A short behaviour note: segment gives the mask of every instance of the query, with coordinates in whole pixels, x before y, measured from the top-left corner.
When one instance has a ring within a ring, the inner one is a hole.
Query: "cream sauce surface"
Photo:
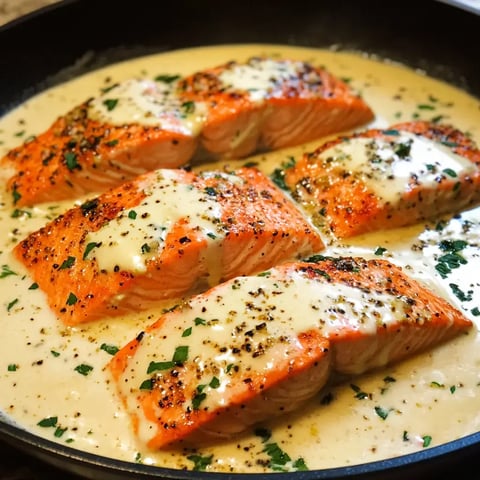
[[[407,132],[403,132],[393,141],[387,141],[380,139],[357,138],[349,140],[325,150],[318,158],[323,161],[329,161],[336,166],[341,166],[361,178],[362,182],[384,202],[394,202],[399,200],[414,176],[416,184],[422,185],[426,188],[436,188],[442,175],[449,178],[463,177],[469,175],[477,169],[469,160],[452,152],[446,147],[429,139],[419,137]],[[408,149],[408,155],[403,156],[396,153],[402,148]]]
[[[130,79],[106,89],[107,91],[100,95],[93,98],[89,103],[88,115],[92,119],[118,125],[122,125],[134,122],[144,125],[157,126],[168,131],[180,133],[187,136],[195,136],[199,134],[205,120],[206,107],[204,103],[186,104],[181,102],[175,92],[176,82],[161,82],[143,79]]]
[[[331,386],[300,411],[261,425],[272,433],[267,443],[274,443],[291,458],[282,468],[297,470],[300,458],[309,470],[358,464],[402,455],[442,444],[480,430],[480,338],[476,331],[480,323],[479,247],[480,235],[480,210],[472,210],[452,218],[448,217],[402,229],[365,235],[340,243],[324,235],[328,254],[360,255],[371,258],[385,258],[404,267],[407,273],[420,280],[462,310],[476,324],[470,333],[408,360]],[[9,197],[2,192],[0,216],[4,231],[0,251],[0,309],[0,326],[4,340],[0,360],[0,409],[4,418],[38,435],[80,450],[127,461],[167,467],[193,469],[200,458],[210,460],[201,467],[208,471],[237,472],[272,472],[270,455],[265,451],[265,438],[252,431],[232,439],[206,443],[193,452],[177,447],[158,452],[147,451],[134,437],[129,419],[104,368],[114,351],[128,342],[160,316],[161,308],[116,319],[69,328],[60,324],[48,308],[45,296],[32,282],[27,273],[12,257],[11,248],[29,233],[37,229],[76,202],[60,202],[19,210],[11,206]],[[272,45],[234,45],[183,50],[144,57],[110,66],[75,79],[32,98],[0,120],[1,155],[27,138],[44,130],[60,115],[116,83],[131,78],[143,77],[152,79],[159,75],[183,75],[232,60],[242,61],[262,54],[308,61],[326,66],[331,72],[347,80],[373,108],[377,118],[370,126],[387,127],[396,122],[419,118],[429,120],[435,118],[455,125],[480,142],[480,101],[459,89],[392,62],[375,59],[362,54]],[[319,146],[320,141],[249,158],[268,174],[294,156]],[[463,260],[456,263],[445,257],[447,253],[460,255]],[[229,167],[241,166],[248,161],[228,160]]]

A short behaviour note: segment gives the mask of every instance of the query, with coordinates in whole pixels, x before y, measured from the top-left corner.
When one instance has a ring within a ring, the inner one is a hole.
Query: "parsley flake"
[[[119,100],[117,99],[107,99],[103,101],[103,105],[105,105],[108,111],[112,111],[117,105]]]
[[[387,418],[390,412],[391,411],[382,407],[376,406],[375,406],[374,410],[379,417],[384,420]]]
[[[158,82],[162,82],[168,84],[170,84],[174,82],[179,79],[180,79],[180,75],[176,75],[162,74],[155,77],[154,80]]]
[[[54,427],[56,426],[58,421],[58,417],[56,416],[51,416],[53,417],[48,417],[41,420],[37,423],[38,426],[46,428],[50,427]]]
[[[87,364],[80,364],[74,368],[75,371],[84,376],[87,376],[93,369],[93,367]]]
[[[72,256],[67,256],[69,257],[65,260],[63,262],[60,266],[59,269],[60,270],[71,268],[74,264],[76,260],[76,258]]]
[[[186,458],[194,463],[193,470],[196,471],[202,471],[206,470],[206,467],[212,463],[213,455],[213,454],[209,456],[203,456],[195,454],[192,455],[190,455]]]
[[[428,435],[426,435],[422,437],[423,443],[423,445],[421,445],[425,448],[427,447],[431,444],[432,438],[432,437]]]
[[[66,304],[70,306],[71,306],[77,303],[78,299],[74,293],[70,292],[70,293],[66,301]]]
[[[185,329],[182,334],[182,337],[187,337],[191,335],[192,331],[192,327],[188,327],[190,328]]]
[[[17,275],[17,273],[10,269],[11,268],[7,265],[2,265],[2,269],[0,273],[0,279],[12,275]]]
[[[8,303],[7,308],[8,313],[13,307],[13,306],[19,302],[19,299],[17,298]]]
[[[71,152],[66,152],[64,156],[67,168],[72,172],[75,168],[80,169],[80,165],[77,160],[77,156],[75,153]]]
[[[188,356],[189,347],[187,346],[180,346],[176,348],[172,359],[175,364],[183,363],[187,360]]]
[[[147,369],[147,374],[150,374],[156,371],[168,370],[169,369],[173,368],[176,364],[172,361],[167,361],[157,362],[151,361]]]
[[[115,355],[119,350],[120,349],[116,346],[104,343],[101,344],[100,349],[111,355]]]
[[[83,260],[85,260],[91,251],[95,248],[99,247],[101,244],[101,242],[89,242],[86,246],[83,256]]]
[[[139,388],[141,390],[151,390],[153,389],[154,381],[153,379],[147,379],[142,382]]]

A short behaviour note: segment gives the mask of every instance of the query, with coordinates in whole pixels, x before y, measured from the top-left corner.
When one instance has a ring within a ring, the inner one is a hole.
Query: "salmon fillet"
[[[180,440],[195,444],[212,436],[229,436],[263,420],[298,409],[310,398],[319,393],[331,376],[337,374],[359,374],[400,360],[437,345],[471,328],[472,322],[445,300],[406,275],[400,268],[384,260],[367,260],[360,258],[328,258],[317,255],[305,261],[288,262],[257,275],[234,278],[192,298],[180,307],[163,315],[117,353],[106,367],[114,379],[119,395],[132,419],[133,429],[140,441],[152,449],[160,449]]]
[[[263,270],[277,263],[320,251],[324,248],[320,236],[295,206],[264,174],[253,168],[243,168],[234,172],[212,171],[197,174],[179,169],[160,169],[141,176],[69,210],[17,244],[12,251],[46,295],[50,306],[60,320],[69,325],[145,309],[157,305],[162,300],[180,297],[195,290],[204,289],[230,278]]]
[[[101,193],[142,173],[156,169],[181,167],[194,158],[239,157],[248,155],[259,149],[272,149],[298,144],[328,134],[347,130],[366,123],[374,117],[371,108],[345,84],[323,69],[299,61],[254,58],[243,64],[233,62],[180,79],[159,77],[159,81],[132,79],[116,85],[59,117],[46,131],[9,151],[1,163],[13,170],[7,184],[7,191],[11,194],[15,205],[24,206],[41,202],[68,199],[92,192]]]
[[[293,165],[283,172],[285,185],[291,191],[293,198],[305,208],[317,226],[325,226],[338,238],[345,238],[372,231],[406,226],[444,214],[455,213],[478,204],[480,200],[480,150],[468,136],[451,125],[439,125],[422,121],[396,124],[387,129],[371,129],[338,138],[324,144],[313,152],[306,154]]]
[[[194,102],[207,103],[208,113],[200,136],[201,146],[205,152],[223,157],[243,157],[259,150],[273,150],[302,143],[334,133],[345,131],[365,124],[374,119],[374,113],[364,100],[350,89],[348,85],[323,68],[316,67],[306,62],[258,57],[252,57],[245,63],[232,62],[196,73],[181,80],[179,86],[183,96]]]

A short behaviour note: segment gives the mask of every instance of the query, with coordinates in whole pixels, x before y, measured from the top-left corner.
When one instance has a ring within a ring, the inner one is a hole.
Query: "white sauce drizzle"
[[[205,121],[207,111],[204,102],[182,102],[176,94],[176,82],[169,83],[152,81],[145,79],[131,79],[114,86],[106,92],[90,100],[88,114],[91,119],[115,125],[124,125],[136,123],[148,126],[152,126],[189,136],[197,136],[200,132]]]
[[[219,76],[220,79],[227,89],[241,90],[249,92],[250,99],[254,102],[261,102],[270,97],[280,96],[282,91],[277,87],[283,82],[297,77],[298,68],[302,64],[295,62],[281,61],[270,59],[254,59],[246,64],[236,65],[222,72]]]
[[[347,171],[356,175],[380,198],[387,202],[393,202],[399,199],[414,175],[418,184],[422,184],[427,188],[436,188],[442,177],[452,179],[465,176],[477,170],[476,166],[462,156],[456,154],[445,146],[424,137],[420,137],[408,132],[401,132],[393,142],[380,139],[356,138],[347,140],[324,151],[319,157],[323,161],[334,160],[330,165],[341,166]],[[398,153],[404,147],[408,153],[403,155]]]
[[[0,323],[4,341],[0,361],[0,408],[6,420],[51,440],[88,452],[133,462],[177,468],[194,468],[182,451],[148,452],[133,437],[129,419],[103,367],[112,358],[101,345],[123,346],[160,315],[161,309],[73,328],[63,327],[49,311],[44,294],[39,290],[29,290],[32,283],[23,267],[9,254],[14,244],[55,216],[72,206],[73,202],[62,202],[28,209],[13,219],[9,196],[1,192],[0,220],[5,232],[0,250],[0,263],[15,272],[0,279],[0,308],[4,308]],[[324,406],[316,399],[299,412],[265,424],[272,432],[272,439],[293,459],[303,457],[309,469],[328,468],[374,461],[422,450],[425,436],[432,436],[431,447],[480,431],[479,387],[480,339],[475,328],[471,333],[424,354],[334,387],[334,401]],[[277,55],[320,63],[338,76],[351,78],[352,87],[361,92],[378,116],[372,126],[385,128],[396,122],[416,118],[427,119],[440,115],[480,142],[480,109],[478,100],[456,88],[391,62],[382,63],[361,55],[322,50],[271,45],[227,45],[185,50],[141,58],[111,66],[78,78],[31,99],[2,119],[0,137],[3,154],[22,140],[47,128],[58,116],[91,96],[93,92],[112,85],[106,78],[121,82],[147,71],[151,78],[160,73],[185,74],[234,59],[242,61],[256,55]],[[332,244],[324,254],[352,254],[373,257],[378,245],[386,248],[383,257],[404,267],[409,275],[421,280],[460,308],[479,326],[480,286],[478,281],[480,224],[480,210],[472,210],[455,219],[447,219],[443,230],[435,230],[435,223],[361,236],[340,244]],[[270,472],[255,460],[267,459],[262,442],[252,434],[235,440],[206,445],[199,453],[214,456],[209,471],[238,472]],[[438,258],[444,252],[437,247],[440,239],[465,240],[468,244],[459,252],[467,261],[443,278],[437,273]],[[267,173],[293,155],[316,148],[320,142],[311,142],[307,145],[251,158]],[[61,436],[55,436],[56,427],[40,427],[37,422],[47,417],[58,417],[56,426],[67,429]],[[383,420],[374,412],[376,405],[391,409],[387,419]],[[453,293],[450,283],[472,294],[463,300]],[[363,400],[356,398],[351,382],[371,395]],[[94,368],[86,375],[80,374],[75,368],[83,363]],[[417,108],[428,102],[434,111]],[[386,375],[394,378],[396,382],[384,383]]]
[[[140,273],[146,271],[146,262],[154,258],[163,248],[165,239],[173,225],[182,219],[186,219],[194,228],[198,228],[205,240],[218,243],[222,237],[218,227],[222,212],[220,204],[212,199],[207,193],[181,181],[174,170],[159,170],[157,176],[159,182],[149,186],[145,189],[146,197],[140,205],[124,212],[97,231],[87,235],[86,243],[93,243],[100,245],[91,251],[90,258],[96,257],[99,268],[112,272],[116,266],[126,270]],[[239,177],[234,175],[220,174],[233,183],[241,181]]]

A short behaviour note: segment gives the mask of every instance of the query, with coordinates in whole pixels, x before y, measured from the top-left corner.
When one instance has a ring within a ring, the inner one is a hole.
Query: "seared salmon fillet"
[[[345,83],[325,69],[300,61],[253,57],[245,63],[232,62],[196,73],[181,80],[178,84],[183,96],[193,102],[206,103],[208,112],[200,137],[203,151],[223,157],[243,157],[259,150],[273,150],[299,144],[334,133],[345,131],[365,124],[374,119],[373,112],[366,102]]]
[[[115,85],[61,116],[44,132],[8,152],[1,162],[13,170],[6,186],[17,206],[67,199],[92,192],[101,193],[147,171],[183,166],[194,157],[242,157],[261,149],[273,149],[297,144],[332,133],[348,130],[366,123],[374,117],[371,108],[344,83],[326,71],[304,62],[256,58],[241,64],[233,62],[180,79],[170,77],[158,80],[132,79]]]
[[[114,379],[119,395],[132,418],[133,428],[140,441],[153,449],[160,449],[180,440],[196,443],[206,436],[226,436],[240,432],[262,420],[296,410],[323,388],[332,374],[359,374],[421,352],[468,330],[473,324],[461,312],[387,261],[347,257],[328,258],[317,255],[305,261],[288,262],[256,275],[237,277],[194,297],[178,308],[165,314],[118,351],[106,367]]]
[[[315,224],[325,226],[338,238],[344,238],[372,231],[410,225],[448,213],[456,213],[466,208],[477,205],[480,200],[480,150],[468,136],[451,125],[440,125],[422,121],[396,124],[387,129],[371,129],[335,139],[322,145],[313,152],[306,154],[283,172],[285,185],[291,191],[293,198],[301,204],[311,216]]]
[[[196,289],[204,289],[226,279],[263,270],[277,263],[320,251],[324,248],[320,236],[291,201],[261,172],[253,168],[243,168],[234,172],[210,171],[197,174],[179,169],[162,169],[146,173],[122,185],[69,210],[26,238],[15,246],[13,252],[46,295],[52,310],[65,324],[70,325],[152,307],[162,300],[180,297]]]

